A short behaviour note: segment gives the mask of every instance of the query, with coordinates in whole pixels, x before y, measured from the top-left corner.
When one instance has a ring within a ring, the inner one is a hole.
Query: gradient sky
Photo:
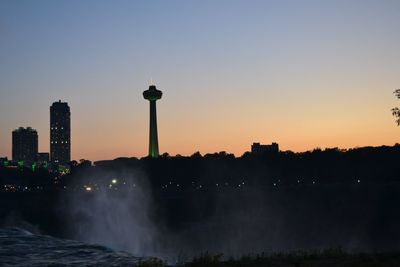
[[[265,1],[88,1],[11,1],[0,0],[0,156],[11,156],[11,131],[20,126],[31,126],[39,131],[39,151],[49,151],[49,105],[60,99],[68,102],[71,108],[72,132],[72,159],[113,159],[119,156],[146,156],[148,143],[148,102],[143,99],[142,90],[147,90],[151,77],[164,95],[157,105],[160,153],[189,155],[196,151],[203,153],[225,150],[239,155],[248,150],[253,141],[264,143],[278,142],[282,150],[304,151],[315,148],[390,145],[400,142],[400,129],[396,125],[389,109],[400,105],[392,92],[400,86],[400,1],[369,0],[307,1],[287,0]]]

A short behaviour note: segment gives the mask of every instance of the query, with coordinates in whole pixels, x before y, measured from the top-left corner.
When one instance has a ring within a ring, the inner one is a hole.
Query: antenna
[[[150,85],[155,85],[152,78],[150,78]]]

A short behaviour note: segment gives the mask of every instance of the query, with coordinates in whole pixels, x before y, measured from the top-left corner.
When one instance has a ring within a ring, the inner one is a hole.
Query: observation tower
[[[148,90],[144,91],[143,93],[143,97],[150,102],[150,119],[149,140],[149,152],[148,156],[153,158],[157,158],[159,155],[158,139],[157,126],[156,104],[157,100],[161,99],[162,95],[162,91],[158,90],[155,85],[150,85]]]

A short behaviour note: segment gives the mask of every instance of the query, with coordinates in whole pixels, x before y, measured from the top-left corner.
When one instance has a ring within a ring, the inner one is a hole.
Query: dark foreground
[[[363,254],[349,254],[345,253],[340,250],[327,250],[321,252],[317,251],[311,252],[299,252],[287,254],[280,254],[248,256],[238,259],[220,260],[221,255],[213,255],[205,254],[184,265],[186,267],[270,267],[352,267],[373,267],[378,266],[391,267],[400,266],[400,253]]]
[[[80,242],[55,238],[50,236],[36,235],[21,229],[0,229],[0,260],[1,266],[106,266],[157,267],[169,266],[162,261],[155,258],[147,257],[137,257],[125,252],[115,251],[104,246],[87,244]],[[381,266],[400,266],[400,253],[393,252],[389,253],[348,254],[339,249],[331,249],[333,250],[302,252],[294,252],[287,254],[262,254],[237,258],[225,259],[223,254],[215,254],[204,253],[188,262],[180,263],[176,263],[175,267],[261,267],[268,266],[303,267],[356,266],[364,267]]]
[[[190,157],[161,157],[157,159],[117,159],[92,165],[88,161],[73,165],[70,175],[56,176],[43,170],[29,170],[22,168],[0,167],[0,228],[18,227],[35,233],[84,242],[74,244],[62,240],[46,242],[52,246],[23,245],[26,240],[35,241],[35,237],[20,237],[25,240],[17,246],[0,245],[0,251],[5,258],[0,259],[0,267],[6,264],[25,266],[48,266],[55,260],[54,266],[67,266],[73,264],[80,266],[136,266],[144,256],[154,256],[179,266],[383,266],[400,266],[397,254],[390,251],[400,251],[400,214],[398,210],[400,203],[400,145],[390,147],[353,149],[345,152],[335,149],[296,154],[284,152],[275,155],[235,157],[221,153],[202,157],[198,155]],[[312,251],[338,247],[350,253],[366,252],[362,255],[350,255],[337,251],[318,253]],[[270,254],[284,251],[303,251],[308,252],[285,255]],[[136,257],[115,251],[131,251]],[[241,259],[242,255],[262,255]],[[198,256],[205,251],[209,251],[210,255]],[[66,251],[64,242],[71,244]],[[40,239],[48,240],[41,235],[36,236]],[[214,256],[224,252],[224,257]],[[103,246],[94,246],[85,244],[99,244]],[[232,256],[236,261],[227,261]]]

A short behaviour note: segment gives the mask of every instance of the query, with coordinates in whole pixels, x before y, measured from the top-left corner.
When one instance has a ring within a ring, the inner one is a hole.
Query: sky
[[[400,142],[400,127],[396,126],[390,110],[400,104],[392,92],[400,86],[400,0],[351,0],[321,1],[317,0],[219,1],[123,1],[79,0],[61,1],[0,0],[0,156],[11,156],[11,131],[21,126],[31,126],[39,132],[39,152],[49,152],[49,106],[57,100],[67,101],[71,107],[72,147],[72,158],[96,160],[120,157],[143,157],[148,153],[149,103],[141,96],[152,80],[163,93],[163,98],[157,102],[158,129],[160,153],[189,155],[199,150],[202,154],[224,150],[239,156],[249,150],[253,142],[269,143],[278,142],[281,150],[305,151],[317,148],[391,145]]]

